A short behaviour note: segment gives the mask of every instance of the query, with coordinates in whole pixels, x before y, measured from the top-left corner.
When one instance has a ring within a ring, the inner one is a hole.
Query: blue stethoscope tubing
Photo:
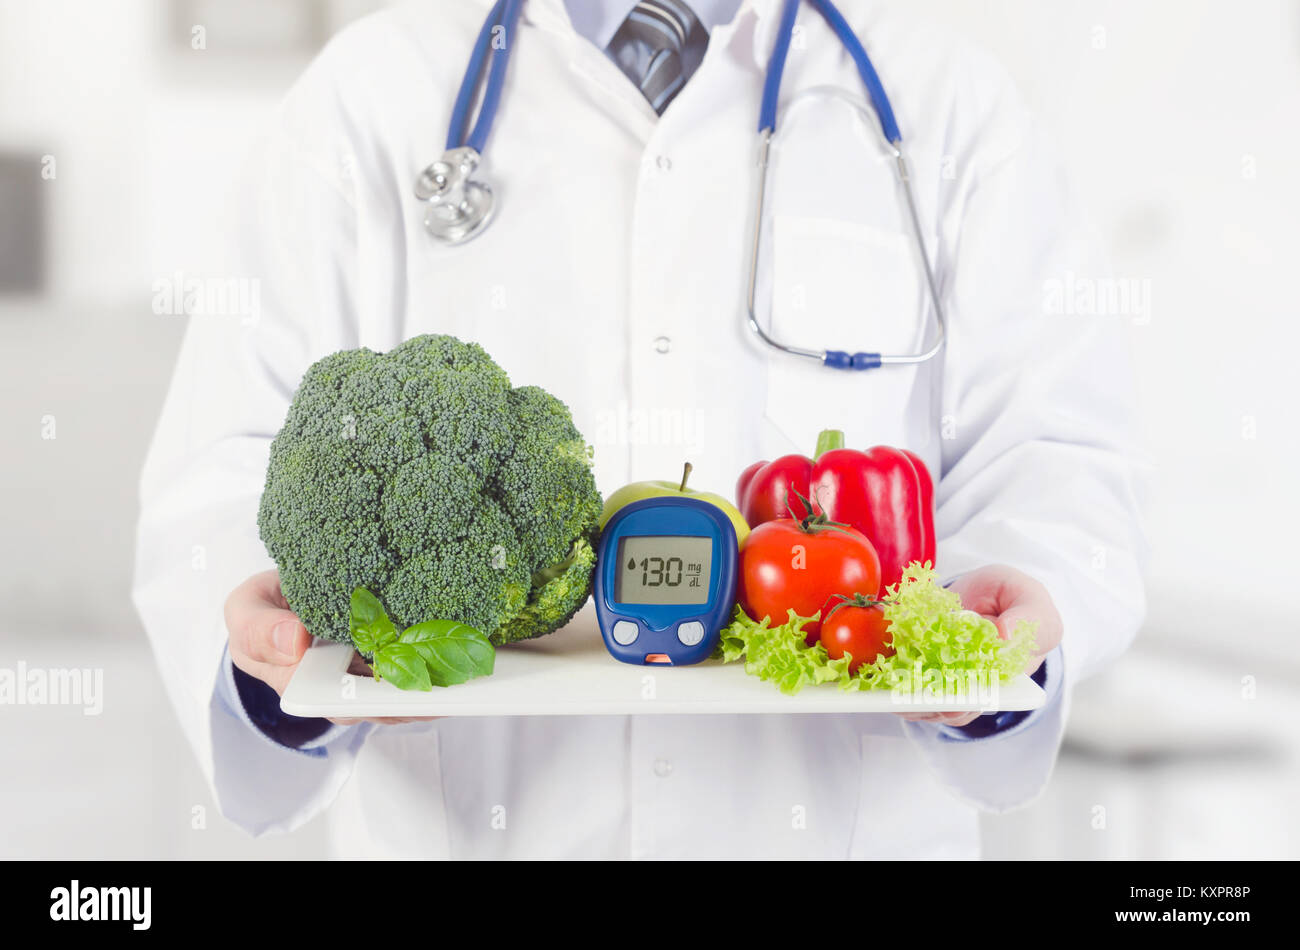
[[[783,0],[776,40],[764,81],[759,120],[758,172],[753,213],[747,299],[747,324],[756,337],[769,347],[788,354],[816,360],[833,369],[859,370],[923,363],[940,353],[946,337],[946,318],[926,246],[902,146],[902,138],[890,100],[863,45],[832,0],[807,0],[823,17],[854,62],[870,100],[870,113],[863,103],[832,90],[830,94],[851,106],[869,125],[877,126],[887,151],[894,159],[895,171],[906,201],[912,234],[936,318],[937,338],[926,350],[901,354],[804,348],[777,340],[756,318],[756,294],[771,146],[775,135],[779,94],[801,0]],[[498,110],[523,0],[497,0],[482,25],[453,107],[443,158],[422,173],[416,188],[417,196],[437,206],[438,214],[426,216],[426,226],[434,236],[450,244],[458,244],[480,232],[492,214],[492,189],[470,178],[479,162]],[[480,85],[484,90],[473,129],[469,129],[470,112]]]
[[[498,110],[510,54],[512,50],[523,0],[497,0],[484,22],[475,42],[472,54],[453,107],[446,144],[447,150],[468,146],[481,156]],[[469,117],[489,53],[492,57],[482,101],[473,130],[466,136]],[[502,43],[497,47],[495,32],[502,29]]]
[[[854,62],[865,86],[887,141],[896,145],[902,140],[891,104],[877,73],[864,47],[838,9],[828,0],[807,0],[811,5],[821,13]],[[779,90],[792,39],[800,0],[785,0],[778,29],[775,47],[766,73],[759,122],[759,131],[775,131]]]

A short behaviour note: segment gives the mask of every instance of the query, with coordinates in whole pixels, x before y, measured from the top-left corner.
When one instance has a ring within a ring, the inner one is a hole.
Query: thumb
[[[1037,642],[1036,655],[1041,656],[1051,651],[1061,641],[1063,629],[1062,619],[1047,589],[1041,584],[1035,581],[1024,586],[994,619],[1002,639],[1009,639],[1022,621],[1030,623],[1036,627],[1035,638]]]
[[[310,643],[310,634],[293,612],[265,602],[233,602],[228,606],[227,619],[232,653],[238,653],[251,661],[280,666],[293,666],[299,661]]]
[[[1013,606],[996,617],[991,618],[997,627],[1000,638],[1004,640],[1009,640],[1017,625],[1022,621],[1031,621],[1035,619],[1032,608],[1021,606]]]

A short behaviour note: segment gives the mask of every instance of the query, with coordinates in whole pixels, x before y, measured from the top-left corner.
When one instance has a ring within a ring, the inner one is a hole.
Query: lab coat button
[[[671,170],[672,166],[671,159],[664,155],[659,155],[656,160],[656,163],[660,170],[666,172]]]
[[[636,623],[624,620],[620,620],[615,623],[612,632],[613,639],[620,645],[626,646],[631,644],[637,639],[638,633],[638,628]]]
[[[655,761],[654,766],[654,772],[656,776],[663,778],[668,777],[672,772],[673,766],[669,760],[660,758]]]
[[[694,646],[700,643],[704,637],[704,628],[702,623],[697,621],[689,621],[679,625],[677,631],[677,635],[680,642],[687,646]]]
[[[661,354],[665,354],[670,351],[672,343],[670,338],[666,336],[660,336],[654,339],[654,347],[656,351]]]

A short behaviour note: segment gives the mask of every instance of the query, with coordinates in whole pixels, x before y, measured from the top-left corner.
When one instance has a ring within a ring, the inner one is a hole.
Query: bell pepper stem
[[[836,449],[845,447],[845,440],[843,431],[831,429],[821,431],[817,439],[813,459],[818,459],[827,452]]]

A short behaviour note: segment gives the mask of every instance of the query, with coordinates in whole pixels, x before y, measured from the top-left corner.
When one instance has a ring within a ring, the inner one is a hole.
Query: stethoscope
[[[784,0],[777,37],[765,77],[759,121],[758,173],[754,199],[747,286],[746,323],[755,336],[769,347],[785,353],[818,361],[830,368],[856,370],[923,363],[937,355],[945,343],[946,319],[922,232],[901,137],[889,99],[863,46],[832,0],[807,0],[819,11],[853,59],[870,99],[870,106],[834,89],[809,89],[794,98],[815,94],[834,97],[844,102],[880,134],[886,153],[893,158],[897,178],[905,196],[912,234],[936,317],[937,337],[928,348],[915,353],[895,354],[805,348],[780,341],[761,325],[756,315],[756,296],[762,241],[762,223],[769,176],[769,159],[776,128],[778,94],[799,7],[799,0]],[[473,175],[481,163],[484,146],[497,112],[523,0],[497,0],[481,27],[454,105],[444,155],[418,175],[414,194],[426,204],[424,226],[434,238],[448,245],[458,245],[481,233],[492,218],[496,203],[491,186]],[[482,86],[482,98],[473,128],[469,128],[470,110]]]

